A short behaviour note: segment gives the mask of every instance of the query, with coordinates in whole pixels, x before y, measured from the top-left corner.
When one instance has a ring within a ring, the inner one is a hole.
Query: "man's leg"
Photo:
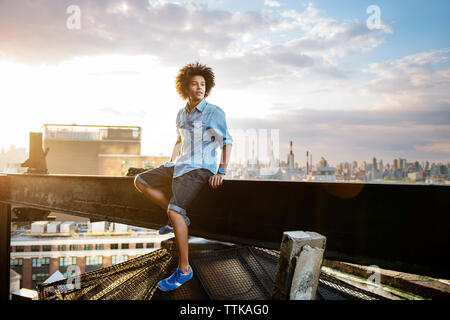
[[[179,256],[178,269],[182,269],[184,273],[188,273],[189,269],[188,252],[188,228],[185,221],[184,217],[180,214],[172,210],[168,210],[169,201],[163,191],[157,188],[152,188],[148,187],[136,180],[136,185],[140,191],[141,191],[151,200],[163,209],[167,211],[170,220],[172,224],[174,230],[175,238]]]
[[[183,216],[177,212],[169,209],[167,212],[171,221],[174,231],[176,244],[177,246],[179,258],[178,263],[178,269],[182,270],[186,275],[189,271],[188,246],[188,228],[186,224],[185,220]]]
[[[169,204],[169,200],[161,189],[154,187],[156,188],[151,188],[136,180],[135,183],[136,187],[153,202],[159,206],[164,210],[167,211],[168,206]]]
[[[167,212],[169,201],[165,193],[160,189],[156,187],[149,187],[137,180],[135,180],[135,184],[136,188],[164,210]],[[159,229],[159,234],[164,234],[172,232],[173,230],[170,219],[168,219],[168,223],[164,226]]]

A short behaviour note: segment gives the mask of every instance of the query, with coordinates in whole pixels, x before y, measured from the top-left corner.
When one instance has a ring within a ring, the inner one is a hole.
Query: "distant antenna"
[[[308,159],[309,151],[307,151],[306,154],[306,171],[307,175],[309,171],[309,164]]]

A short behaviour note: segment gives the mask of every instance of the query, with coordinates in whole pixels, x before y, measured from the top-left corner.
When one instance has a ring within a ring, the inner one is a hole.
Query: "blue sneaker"
[[[163,291],[171,291],[176,289],[189,280],[193,277],[193,271],[191,267],[189,265],[189,270],[188,274],[184,274],[183,270],[177,269],[176,269],[174,273],[169,277],[158,282],[158,288]]]
[[[173,227],[168,224],[160,228],[158,232],[160,235],[167,234],[173,232]]]

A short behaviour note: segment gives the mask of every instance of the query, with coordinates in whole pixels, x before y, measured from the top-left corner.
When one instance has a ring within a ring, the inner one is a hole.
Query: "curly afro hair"
[[[190,63],[186,65],[180,69],[176,78],[176,89],[180,96],[185,100],[189,99],[188,88],[189,82],[192,77],[198,75],[203,76],[205,80],[205,84],[206,88],[204,97],[206,98],[210,93],[211,89],[215,86],[215,78],[213,70],[210,68],[197,62],[195,63]]]

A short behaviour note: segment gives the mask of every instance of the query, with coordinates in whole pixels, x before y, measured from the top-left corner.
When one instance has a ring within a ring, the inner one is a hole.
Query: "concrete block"
[[[305,245],[308,245],[312,248],[317,248],[325,250],[326,244],[326,237],[315,232],[293,231],[288,231],[283,233],[282,243],[280,249],[280,256],[278,262],[273,289],[272,296],[273,300],[282,300],[289,299],[291,288],[291,284],[296,265],[297,259]]]
[[[296,265],[291,285],[290,298],[292,300],[314,300],[316,295],[323,258],[324,249],[318,248],[313,248],[306,244],[297,259]]]

